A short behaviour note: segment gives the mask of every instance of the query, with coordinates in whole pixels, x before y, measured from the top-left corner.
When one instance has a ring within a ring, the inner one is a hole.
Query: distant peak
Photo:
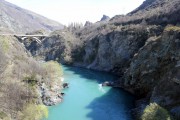
[[[110,19],[110,17],[106,15],[103,15],[103,16],[100,21],[109,21]]]

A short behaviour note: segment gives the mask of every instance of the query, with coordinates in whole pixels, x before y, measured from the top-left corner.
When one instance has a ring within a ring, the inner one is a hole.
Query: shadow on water
[[[91,120],[132,120],[131,111],[131,110],[134,106],[134,103],[135,99],[132,95],[125,91],[119,88],[111,88],[107,91],[102,96],[94,98],[90,103],[89,102],[85,109],[87,109],[91,112],[87,113],[86,117]],[[66,70],[74,72],[72,73],[78,75],[82,78],[83,78],[95,81],[99,84],[106,81],[112,81],[117,80],[118,77],[114,75],[108,73],[95,71],[90,70],[76,67],[71,67],[67,66],[69,67],[64,67],[64,71],[68,71]]]
[[[131,120],[133,119],[131,114],[131,110],[134,106],[134,97],[128,93],[122,90],[120,90],[117,88],[111,88],[107,93],[100,97],[94,99],[86,108],[91,110],[91,112],[87,114],[87,118],[90,118],[92,120]]]
[[[96,71],[84,68],[74,67],[64,65],[62,65],[66,67],[64,68],[65,72],[67,70],[74,72],[73,73],[78,75],[82,78],[88,79],[91,80],[95,81],[94,80],[99,84],[100,84],[106,81],[113,81],[118,80],[118,77],[107,72]]]

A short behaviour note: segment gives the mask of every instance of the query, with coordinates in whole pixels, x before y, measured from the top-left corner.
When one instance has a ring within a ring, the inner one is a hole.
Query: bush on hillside
[[[10,45],[9,40],[7,37],[1,36],[0,37],[0,44],[2,48],[3,52],[7,53],[9,49],[10,46],[9,43]]]
[[[2,48],[0,44],[0,74],[3,72],[6,66],[7,62],[7,56],[6,58],[5,54],[3,54]]]
[[[157,104],[156,103],[152,103],[146,107],[144,111],[142,116],[141,117],[142,120],[171,120],[171,118],[167,110],[163,108]]]
[[[44,65],[45,70],[47,74],[44,74],[43,78],[44,77],[47,79],[43,82],[45,82],[51,86],[54,84],[59,83],[57,82],[61,82],[60,79],[62,77],[63,73],[62,67],[61,66],[58,62],[54,61],[48,61],[50,62],[45,62]]]
[[[61,66],[58,62],[54,61],[47,61],[49,62],[45,62],[44,65],[45,69],[47,69],[49,73],[55,74],[56,75],[60,77],[63,75],[63,71]]]
[[[5,120],[10,120],[7,114],[3,112],[0,112],[0,119]]]
[[[37,85],[38,82],[35,74],[34,74],[30,76],[26,76],[23,81],[27,83],[31,86],[33,86]]]
[[[165,29],[165,31],[180,31],[180,27],[176,26],[168,25]]]
[[[23,120],[41,120],[43,118],[47,118],[48,116],[48,108],[46,106],[42,105],[40,105],[30,104],[26,106],[22,112],[21,116],[20,114],[20,119]]]

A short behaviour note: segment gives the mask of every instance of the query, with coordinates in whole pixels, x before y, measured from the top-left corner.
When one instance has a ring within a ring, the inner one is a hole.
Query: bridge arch
[[[27,39],[32,39],[36,41],[37,43],[41,44],[43,40],[48,36],[46,35],[13,35],[16,37],[22,40],[23,41]],[[42,39],[42,40],[41,41],[41,39]]]
[[[24,41],[27,39],[34,39],[37,43],[41,44],[42,43],[41,40],[36,37],[22,37],[21,40]]]

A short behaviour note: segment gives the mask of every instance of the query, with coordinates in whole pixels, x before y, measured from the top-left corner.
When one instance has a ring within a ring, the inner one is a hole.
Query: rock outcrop
[[[171,81],[173,81],[178,84],[178,78],[174,78],[169,76],[169,78],[166,76],[170,75],[167,73],[170,72],[174,74],[176,73],[174,69],[178,69],[179,59],[180,61],[180,53],[179,55],[180,46],[179,48],[180,42],[180,31],[174,31],[173,29],[177,27],[172,28],[172,30],[164,30],[163,34],[157,37],[152,37],[148,39],[143,47],[136,53],[131,61],[129,69],[125,72],[125,77],[126,79],[124,84],[127,86],[133,86],[134,91],[136,91],[136,85],[138,86],[137,89],[141,89],[142,95],[147,91],[153,88],[154,85],[157,85],[158,80],[163,79],[164,74],[165,75],[167,80],[168,79],[175,79]],[[143,91],[143,87],[147,89]],[[174,75],[177,77],[179,76]],[[173,70],[174,72],[171,71]]]
[[[114,23],[119,25],[121,24],[125,25],[130,24],[139,24],[143,22],[147,23],[145,24],[156,25],[160,25],[165,26],[168,24],[172,24],[176,25],[178,20],[179,22],[180,20],[180,15],[179,13],[180,9],[180,5],[179,7],[180,1],[178,0],[170,0],[172,1],[166,0],[146,0],[142,5],[133,11],[129,13],[130,14],[124,16],[122,15],[118,15],[112,18],[110,21]]]
[[[180,96],[179,98],[180,90],[180,69],[179,65],[180,55],[179,50],[180,52],[180,30],[172,30],[176,28],[171,27],[173,28],[169,30],[165,29],[162,35],[157,37],[151,38],[149,38],[144,46],[139,50],[137,54],[136,53],[131,61],[130,66],[126,72],[121,83],[123,80],[122,87],[136,95],[140,98],[145,98],[151,103],[155,102],[160,105],[168,109],[171,113],[175,115],[179,115],[180,111],[172,111],[174,110],[178,107],[180,106]]]
[[[106,15],[103,15],[103,16],[100,21],[109,21],[110,19],[110,17]]]
[[[52,106],[57,104],[61,102],[62,102],[63,98],[60,92],[60,91],[62,87],[59,85],[60,86],[55,86],[54,84],[53,89],[49,89],[47,85],[43,83],[43,85],[42,83],[39,87],[39,90],[41,94],[40,94],[43,104],[47,106]]]
[[[122,74],[125,70],[134,54],[144,45],[146,40],[147,40],[148,36],[151,36],[151,33],[148,32],[147,28],[149,28],[149,30],[157,30],[157,31],[162,28],[157,27],[153,27],[151,26],[147,27],[140,25],[136,25],[134,26],[130,26],[120,27],[113,30],[110,30],[110,32],[104,33],[100,33],[96,36],[91,38],[92,39],[85,40],[84,46],[85,50],[85,53],[83,59],[83,63],[86,64],[87,68],[98,70],[109,71],[111,71],[115,73]]]

